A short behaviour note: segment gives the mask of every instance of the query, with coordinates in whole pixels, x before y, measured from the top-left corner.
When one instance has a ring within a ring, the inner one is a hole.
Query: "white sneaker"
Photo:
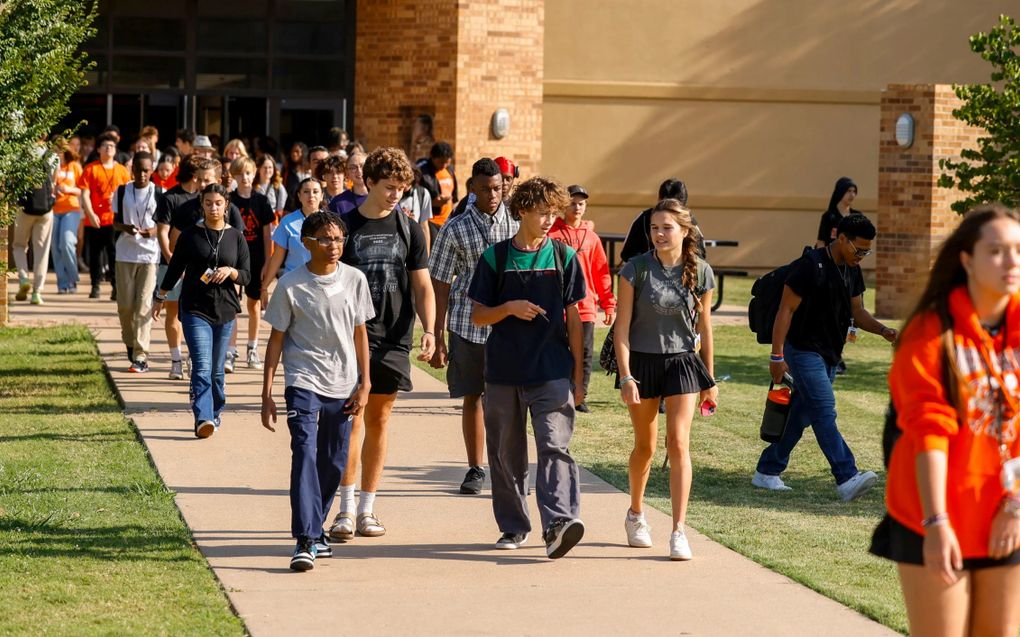
[[[853,477],[836,487],[837,492],[839,496],[843,501],[848,502],[853,500],[862,495],[873,487],[877,481],[878,475],[871,471],[866,472],[859,472]]]
[[[693,556],[691,550],[690,546],[684,531],[675,531],[671,534],[670,543],[670,552],[669,556],[670,560],[679,561],[691,560]]]
[[[183,365],[183,361],[177,360],[179,361],[171,361],[171,369],[169,373],[168,378],[172,380],[183,380],[184,376]]]
[[[647,548],[652,546],[651,532],[651,528],[643,514],[634,516],[629,509],[625,517],[625,528],[627,535],[629,546],[639,548]]]
[[[233,373],[235,370],[235,363],[238,356],[236,352],[227,352],[225,357],[224,366],[224,373]]]
[[[247,348],[247,367],[250,369],[255,369],[259,370],[263,369],[263,365],[258,354],[257,350],[253,348]]]
[[[789,491],[793,489],[786,485],[780,477],[763,474],[756,471],[751,482],[753,486],[764,489],[778,491]]]

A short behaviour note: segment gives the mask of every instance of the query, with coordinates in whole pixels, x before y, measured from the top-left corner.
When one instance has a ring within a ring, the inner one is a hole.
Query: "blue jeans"
[[[308,390],[291,386],[286,388],[287,422],[291,435],[292,458],[290,488],[290,499],[292,511],[292,535],[298,539],[316,539],[322,535],[324,523],[347,462],[353,417],[344,413],[345,399],[327,397]]]
[[[832,384],[835,377],[835,366],[828,365],[818,353],[796,349],[787,342],[784,347],[784,354],[790,373],[794,379],[794,390],[792,394],[789,417],[784,435],[779,442],[770,444],[761,454],[757,467],[758,472],[768,475],[779,475],[787,468],[792,450],[798,443],[807,427],[812,426],[818,444],[829,463],[837,484],[841,484],[856,475],[857,469],[854,456],[837,428],[836,420],[837,414]]]
[[[58,290],[66,290],[76,287],[79,280],[77,256],[78,229],[82,214],[80,211],[72,211],[62,214],[54,214],[54,221],[51,238],[51,250],[57,282]]]
[[[205,318],[181,310],[180,314],[184,335],[189,351],[192,367],[190,383],[190,401],[196,424],[206,421],[211,421],[217,423],[226,401],[224,362],[235,320],[219,325],[212,325]]]

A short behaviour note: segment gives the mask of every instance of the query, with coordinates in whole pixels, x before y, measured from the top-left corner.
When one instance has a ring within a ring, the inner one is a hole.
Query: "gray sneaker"
[[[848,502],[853,500],[864,494],[874,486],[878,479],[878,475],[871,471],[859,472],[853,477],[836,487],[838,495],[843,501]]]
[[[263,364],[261,361],[257,350],[253,348],[247,348],[247,367],[250,369],[254,369],[259,370],[263,369]]]
[[[179,360],[175,361],[171,361],[171,369],[168,376],[170,380],[183,380],[184,376],[183,366],[183,362]]]
[[[225,359],[224,366],[224,373],[233,373],[235,370],[235,365],[237,357],[238,356],[236,352],[227,352]]]

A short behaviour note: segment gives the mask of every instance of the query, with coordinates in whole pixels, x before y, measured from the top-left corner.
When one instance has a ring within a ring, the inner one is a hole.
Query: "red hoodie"
[[[606,256],[601,240],[594,231],[594,224],[590,221],[582,221],[580,227],[576,229],[571,227],[561,218],[557,218],[548,236],[566,244],[576,251],[586,281],[587,293],[584,299],[577,305],[582,322],[596,322],[597,314],[595,298],[598,297],[598,304],[605,312],[615,312],[616,300],[612,292],[612,280]]]

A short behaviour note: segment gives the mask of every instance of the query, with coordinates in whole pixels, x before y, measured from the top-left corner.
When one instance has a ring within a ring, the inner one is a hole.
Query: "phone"
[[[706,398],[700,405],[700,412],[703,417],[708,417],[713,416],[715,412],[717,407],[716,403]]]

